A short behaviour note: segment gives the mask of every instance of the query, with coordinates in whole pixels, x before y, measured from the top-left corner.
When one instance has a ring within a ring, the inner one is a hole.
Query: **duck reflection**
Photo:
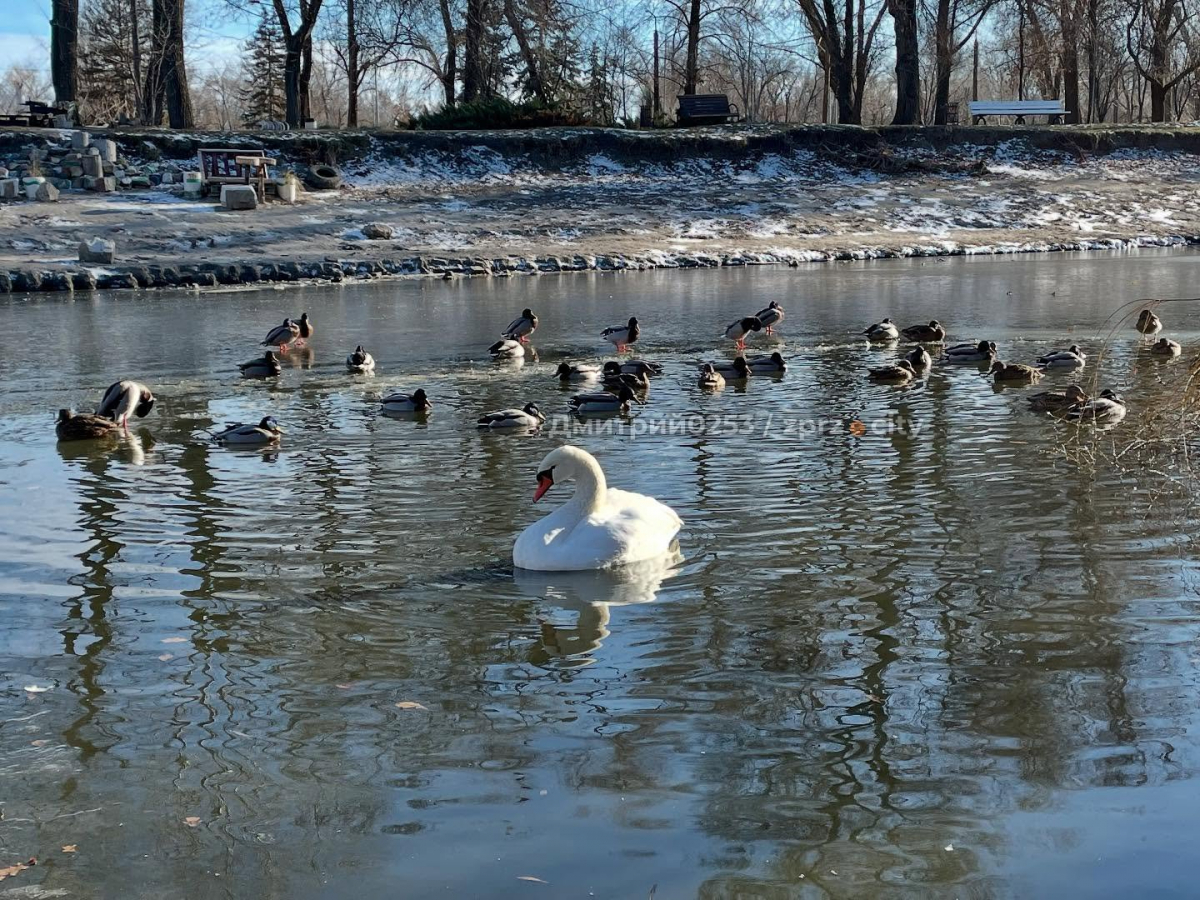
[[[512,571],[517,589],[529,596],[536,597],[555,607],[578,613],[574,626],[557,625],[547,621],[540,621],[541,635],[529,652],[529,662],[539,666],[550,666],[557,660],[564,667],[581,667],[596,663],[595,653],[610,634],[611,607],[649,603],[655,600],[664,581],[684,558],[676,549],[673,553],[635,565],[615,569],[572,572],[540,572],[517,568]]]

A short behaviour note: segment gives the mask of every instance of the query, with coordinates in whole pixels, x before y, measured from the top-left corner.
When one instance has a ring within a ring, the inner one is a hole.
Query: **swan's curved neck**
[[[576,486],[574,495],[568,504],[577,508],[581,517],[589,515],[601,507],[604,501],[607,488],[604,473],[596,461],[590,458],[575,459],[574,478]]]

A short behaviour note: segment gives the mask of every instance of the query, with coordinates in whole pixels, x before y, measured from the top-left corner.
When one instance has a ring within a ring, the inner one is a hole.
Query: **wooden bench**
[[[265,151],[261,149],[231,148],[202,148],[198,152],[204,194],[208,193],[211,187],[227,184],[250,185],[252,176],[259,173],[251,171],[259,167],[240,162],[238,158],[265,158]]]
[[[740,118],[737,106],[730,103],[727,95],[721,94],[678,95],[677,125],[684,126],[725,123],[731,120],[735,121]]]
[[[1049,124],[1061,124],[1064,116],[1067,112],[1061,100],[1007,101],[970,101],[970,110],[973,124],[978,125],[989,116],[1002,117],[1015,117],[1015,124],[1025,124],[1026,116],[1047,116]]]

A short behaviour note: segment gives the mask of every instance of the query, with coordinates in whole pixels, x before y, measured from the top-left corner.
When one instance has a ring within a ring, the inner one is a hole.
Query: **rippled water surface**
[[[1025,389],[997,391],[972,369],[940,369],[910,389],[868,384],[864,368],[895,357],[853,337],[884,314],[906,324],[940,318],[955,339],[994,338],[1014,362],[1074,340],[1093,352],[1089,373],[1144,406],[1172,371],[1140,354],[1126,325],[1099,359],[1108,315],[1128,299],[1195,294],[1200,257],[1149,253],[473,281],[428,281],[222,294],[18,299],[0,302],[0,806],[0,865],[39,858],[0,889],[38,885],[74,897],[606,897],[709,898],[1194,895],[1197,740],[1197,570],[1187,543],[1192,520],[1155,512],[1139,476],[1084,477],[1051,451],[1071,428],[1025,411]],[[664,576],[636,581],[512,572],[513,537],[570,489],[531,505],[537,461],[567,439],[595,453],[615,485],[656,495],[682,514],[684,564]],[[603,360],[598,331],[633,314],[644,324],[639,353],[667,367],[632,418],[587,428],[558,421],[543,435],[478,434],[478,413],[531,400],[560,418],[569,396],[549,376],[558,362]],[[774,299],[788,309],[780,337],[754,341],[789,357],[789,373],[707,397],[693,383],[693,362],[730,353],[715,340],[725,323]],[[55,443],[52,411],[90,406],[116,377],[141,377],[159,393],[160,406],[115,448]],[[292,353],[276,381],[239,381],[235,371],[272,324],[306,309],[318,325],[309,353]],[[278,452],[228,451],[207,443],[203,429],[271,413],[289,430]],[[494,366],[482,350],[524,305],[541,314],[536,364]],[[383,418],[377,410],[384,391],[425,387],[437,408],[427,420]],[[1200,311],[1178,303],[1163,310],[1171,337],[1200,343]],[[375,377],[347,376],[343,358],[360,341],[378,358]]]

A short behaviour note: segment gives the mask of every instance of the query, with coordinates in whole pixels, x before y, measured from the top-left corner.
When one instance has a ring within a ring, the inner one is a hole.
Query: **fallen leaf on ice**
[[[200,817],[194,816],[189,816],[184,818],[183,823],[189,827],[197,827],[201,821]]]
[[[184,643],[186,639],[182,637],[170,637],[162,640],[161,643],[166,644]]]
[[[39,693],[48,692],[51,688],[34,684],[32,685],[28,685],[24,687],[24,691],[31,693]]]
[[[165,653],[156,657],[160,661],[168,661],[173,658],[173,655],[169,653]]]
[[[548,882],[542,879],[535,876],[527,875],[517,876],[518,880],[519,880],[543,884],[548,884]]]
[[[61,847],[63,853],[75,853],[77,850],[77,845],[73,844],[68,844]]]
[[[395,704],[396,707],[402,709],[415,709],[426,710],[428,708],[419,703],[414,701],[400,701]]]
[[[31,867],[36,865],[36,858],[30,858],[27,863],[18,863],[5,867],[0,867],[0,881],[13,876]]]

